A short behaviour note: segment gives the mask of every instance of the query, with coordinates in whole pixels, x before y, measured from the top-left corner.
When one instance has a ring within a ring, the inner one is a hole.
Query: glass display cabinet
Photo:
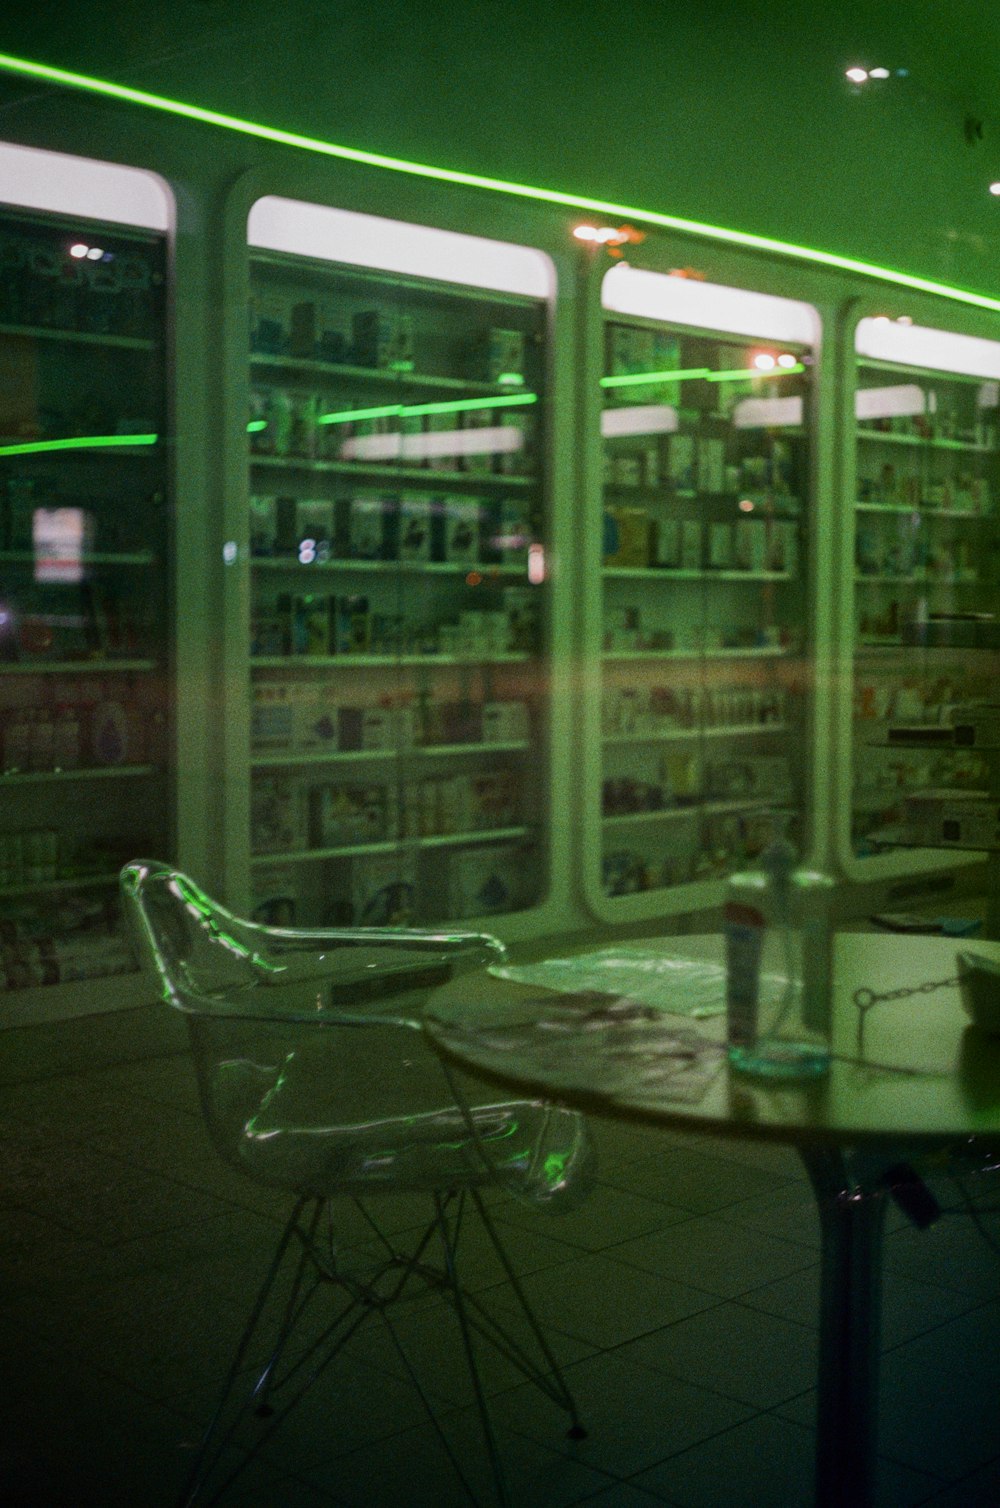
[[[592,623],[588,642],[599,640],[599,725],[590,728],[590,809],[599,813],[589,885],[599,913],[609,918],[697,909],[718,903],[723,877],[759,851],[778,828],[800,843],[799,816],[807,757],[804,666],[808,655],[809,399],[816,318],[811,309],[794,301],[621,266],[604,277],[604,361],[601,379],[602,518],[591,544],[591,560],[598,556],[600,619]]]
[[[249,492],[251,722],[249,832],[252,907],[261,920],[307,923],[429,923],[519,911],[537,905],[547,886],[545,759],[548,690],[544,464],[547,297],[490,272],[485,246],[505,265],[502,246],[417,227],[387,227],[377,243],[399,247],[401,267],[363,265],[363,236],[372,218],[310,206],[323,246],[306,230],[294,252],[256,244],[251,251]],[[440,276],[405,271],[427,255]],[[270,239],[258,207],[256,241]],[[542,286],[534,263],[527,283]]]
[[[1000,582],[1000,410],[1000,343],[884,318],[864,318],[857,325],[856,453],[853,520],[853,718],[850,852],[857,861],[884,856],[898,868],[941,866],[941,847],[972,849],[975,825],[970,815],[998,789],[990,746],[1000,739],[986,737],[983,708],[998,704],[995,628]],[[927,851],[913,854],[925,838]]]
[[[0,213],[0,991],[11,1001],[43,987],[106,979],[135,968],[118,919],[117,869],[137,852],[170,853],[174,847],[172,778],[168,769],[171,724],[169,510],[165,461],[164,235],[6,207]]]

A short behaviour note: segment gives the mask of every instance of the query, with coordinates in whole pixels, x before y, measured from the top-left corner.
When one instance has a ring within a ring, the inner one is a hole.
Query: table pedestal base
[[[817,1201],[821,1232],[820,1351],[817,1405],[816,1508],[872,1508],[874,1501],[881,1324],[882,1239],[887,1191],[861,1183],[850,1174],[847,1156],[837,1148],[799,1148]]]

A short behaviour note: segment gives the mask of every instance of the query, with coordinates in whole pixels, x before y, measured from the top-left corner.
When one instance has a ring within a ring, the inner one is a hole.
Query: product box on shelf
[[[349,655],[366,654],[372,652],[372,617],[367,596],[359,594],[345,594],[331,600],[332,624],[332,651],[339,655]]]
[[[297,504],[295,530],[296,534],[295,551],[301,563],[310,564],[329,557],[333,552],[335,539],[336,509],[334,501],[322,499],[300,499]]]
[[[456,919],[506,913],[517,909],[521,902],[525,880],[525,856],[517,849],[499,847],[455,851],[448,856],[448,914]]]
[[[489,506],[487,549],[489,556],[501,563],[519,563],[525,559],[532,534],[529,510],[525,500],[515,497],[504,497]]]
[[[676,569],[681,565],[681,531],[680,522],[677,518],[656,519],[652,531],[653,562],[657,567]]]
[[[482,742],[487,743],[519,742],[528,740],[529,734],[528,706],[523,701],[485,701],[482,706],[481,714]]]
[[[415,920],[416,866],[413,854],[390,854],[354,855],[350,861],[351,923],[355,926],[383,927],[412,925]]]
[[[398,826],[397,803],[394,789],[384,783],[338,782],[314,786],[309,793],[309,834],[311,845],[321,848],[342,845],[349,846],[385,841],[396,836]]]
[[[961,704],[955,707],[953,715],[954,742],[957,747],[1000,748],[1000,703]]]
[[[327,593],[307,593],[303,594],[280,594],[277,604],[278,614],[287,618],[287,641],[292,655],[311,656],[327,656],[334,652],[333,644],[335,600]]]
[[[435,558],[445,562],[474,564],[479,561],[481,520],[482,509],[478,498],[446,495],[434,500],[433,516],[437,538],[433,540]]]
[[[710,569],[732,569],[735,563],[734,556],[734,532],[732,523],[713,521],[708,523],[708,553],[707,564]]]
[[[762,573],[767,567],[768,553],[768,526],[764,519],[740,518],[733,524],[734,542],[734,565],[736,569]]]
[[[496,443],[498,463],[497,468],[502,474],[523,476],[531,473],[535,468],[536,422],[533,413],[516,410],[503,412]]]
[[[674,489],[679,492],[692,492],[695,488],[696,441],[694,435],[679,432],[669,435],[667,452],[668,460],[667,476]]]
[[[699,492],[713,495],[723,493],[726,489],[725,460],[725,446],[722,438],[715,436],[698,436],[697,441],[697,483]]]
[[[256,866],[252,872],[251,917],[253,921],[266,926],[291,927],[305,925],[305,920],[301,914],[301,871],[297,866],[287,865]]]
[[[404,312],[373,309],[354,312],[351,322],[352,360],[358,365],[399,372],[414,371],[415,361],[413,316]]]
[[[688,570],[699,570],[702,565],[702,522],[696,519],[682,519],[681,524],[680,557],[681,568]]]
[[[653,526],[650,514],[644,509],[612,506],[605,510],[609,521],[604,532],[615,547],[605,555],[605,565],[628,568],[644,568],[650,565]]]
[[[251,851],[256,854],[287,852],[305,848],[307,839],[307,789],[297,777],[282,773],[260,773],[253,776],[251,784],[250,819]]]
[[[399,501],[391,495],[360,493],[344,500],[341,506],[346,511],[347,553],[352,559],[381,560],[389,557],[392,540],[392,523],[396,516]]]
[[[443,415],[441,419],[450,420],[457,428],[455,443],[456,462],[464,472],[477,475],[491,475],[496,469],[501,444],[521,444],[520,436],[505,433],[501,427],[503,421],[496,411],[475,409],[460,415]],[[432,458],[431,465],[439,464]]]
[[[253,353],[276,355],[284,353],[287,347],[289,328],[289,312],[287,302],[280,294],[267,290],[252,292],[249,303],[250,349]]]
[[[915,843],[961,848],[1000,848],[1000,801],[983,797],[981,792],[963,792],[950,789],[916,792],[906,796],[905,804],[909,835]]]
[[[523,386],[525,378],[525,336],[523,331],[492,327],[472,343],[468,375],[474,380],[515,388]]]
[[[400,499],[399,508],[398,559],[403,560],[429,560],[431,555],[432,519],[431,499],[423,496],[405,494]]]

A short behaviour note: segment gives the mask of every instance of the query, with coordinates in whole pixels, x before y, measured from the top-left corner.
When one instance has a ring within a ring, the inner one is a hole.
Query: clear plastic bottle
[[[832,991],[832,878],[818,871],[796,867],[794,848],[782,837],[767,847],[757,868],[731,876],[725,907],[729,1060],[735,1069],[761,1077],[777,1079],[817,1077],[828,1070],[831,1050]]]

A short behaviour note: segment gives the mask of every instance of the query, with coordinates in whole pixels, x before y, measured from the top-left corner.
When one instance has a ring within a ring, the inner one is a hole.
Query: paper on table
[[[494,966],[490,971],[499,978],[536,987],[543,987],[575,994],[592,991],[607,995],[622,996],[671,1014],[699,1018],[722,1014],[726,1007],[726,972],[722,964],[639,950],[610,948],[596,952],[525,965]]]

